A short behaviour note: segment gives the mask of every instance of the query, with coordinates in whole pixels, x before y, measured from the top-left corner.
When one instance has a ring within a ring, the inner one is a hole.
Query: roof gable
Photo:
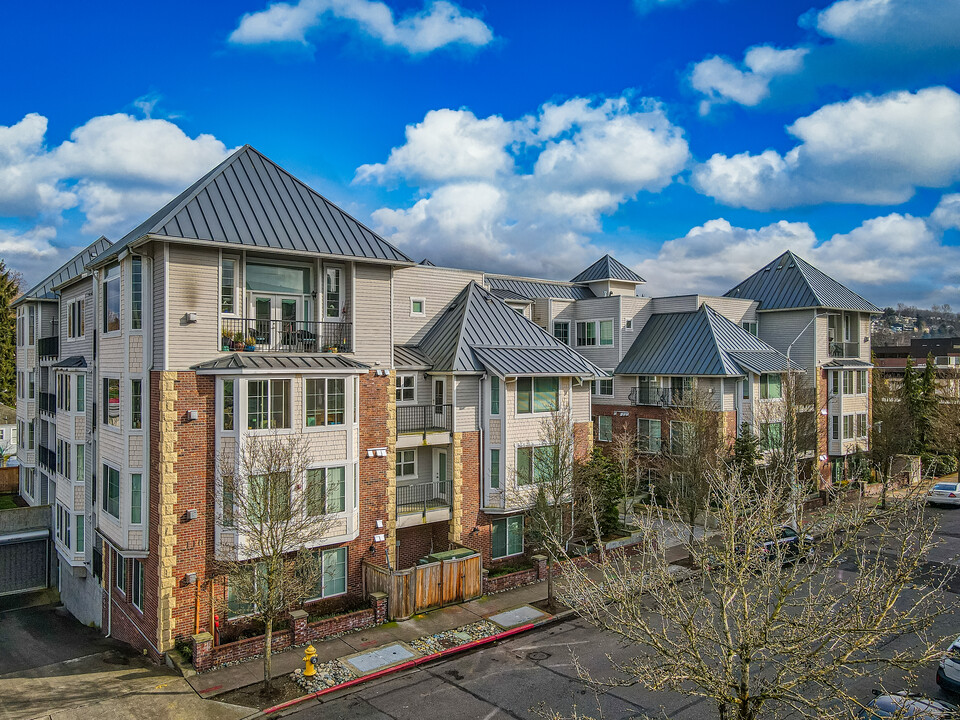
[[[580,283],[608,280],[614,280],[638,283],[645,283],[644,279],[628,267],[608,254],[606,254],[572,279],[571,282]]]
[[[566,374],[593,375],[599,371],[578,354],[475,282],[471,282],[462,290],[421,340],[419,349],[433,361],[433,371],[466,372],[480,372],[491,370],[500,374]]]
[[[388,242],[304,183],[251,147],[247,144],[239,149],[129,233],[110,249],[111,255],[147,234],[192,240],[204,240],[238,246],[306,252],[402,263],[414,262]]]
[[[60,267],[18,298],[15,303],[38,299],[56,299],[60,296],[54,289],[68,282],[83,273],[86,265],[99,255],[105,252],[112,245],[106,237],[102,236],[82,250]]]
[[[726,293],[724,296],[756,300],[759,304],[758,309],[765,310],[818,307],[875,313],[880,311],[877,307],[862,297],[788,250]]]
[[[697,311],[655,314],[645,325],[616,369],[616,374],[657,375],[742,376],[748,370],[756,372],[758,368],[778,372],[787,369],[786,358],[780,353],[703,303]]]

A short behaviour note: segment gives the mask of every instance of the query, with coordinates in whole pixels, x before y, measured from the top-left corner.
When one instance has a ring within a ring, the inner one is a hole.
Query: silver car
[[[892,694],[879,695],[857,716],[861,720],[878,720],[886,718],[891,718],[897,720],[954,720],[960,717],[957,706],[944,701],[928,698],[918,694],[903,692]]]
[[[960,483],[954,482],[938,482],[929,490],[926,499],[927,504],[946,505],[960,505]]]

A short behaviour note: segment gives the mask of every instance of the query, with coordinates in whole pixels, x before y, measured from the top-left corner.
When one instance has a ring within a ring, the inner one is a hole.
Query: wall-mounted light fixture
[[[387,450],[384,446],[384,448],[368,448],[366,451],[366,455],[368,458],[381,457],[387,457]]]
[[[186,421],[197,421],[199,417],[198,410],[188,410],[186,413]]]

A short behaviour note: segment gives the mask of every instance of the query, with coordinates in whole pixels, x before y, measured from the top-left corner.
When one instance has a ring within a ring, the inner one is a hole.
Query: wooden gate
[[[383,592],[388,596],[388,616],[390,620],[406,619],[414,614],[447,605],[468,601],[480,597],[482,584],[481,555],[475,554],[467,557],[440,561],[394,571],[363,561],[364,593]]]

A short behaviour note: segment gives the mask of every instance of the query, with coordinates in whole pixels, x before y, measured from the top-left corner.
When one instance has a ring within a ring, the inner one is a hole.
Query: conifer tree
[[[20,294],[21,274],[7,267],[1,258],[0,260],[0,325],[0,403],[12,406],[15,404],[16,390],[16,314],[11,305]]]

